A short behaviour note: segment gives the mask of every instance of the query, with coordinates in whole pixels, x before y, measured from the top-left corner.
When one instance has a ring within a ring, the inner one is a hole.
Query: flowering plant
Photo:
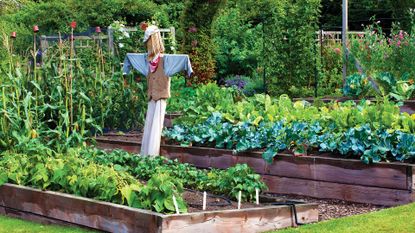
[[[239,75],[236,75],[236,77],[232,79],[229,79],[225,81],[225,86],[228,87],[233,87],[239,90],[245,89],[244,88],[246,84],[246,81],[242,79],[243,78]]]
[[[351,39],[350,45],[352,56],[356,58],[364,69],[363,72],[367,75],[374,78],[380,85],[381,89],[383,95],[388,95],[393,98],[399,100],[411,98],[412,92],[413,80],[415,76],[415,33],[410,34],[402,30],[393,30],[389,36],[382,32],[383,31],[378,22],[373,25],[368,26],[363,34]],[[349,67],[354,67],[351,63]]]

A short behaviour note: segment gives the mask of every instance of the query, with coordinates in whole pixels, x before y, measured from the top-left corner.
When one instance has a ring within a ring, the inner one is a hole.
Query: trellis
[[[89,48],[92,46],[91,41],[100,41],[101,44],[104,44],[104,40],[108,47],[108,51],[114,56],[114,32],[112,28],[108,26],[106,33],[102,33],[98,34],[96,33],[89,35],[74,35],[75,44],[75,48],[83,49],[84,48]],[[40,38],[41,50],[45,51],[54,43],[61,41],[67,40],[71,37],[67,35],[52,35],[48,36],[43,34]],[[164,40],[171,40],[175,41],[175,30],[174,26],[169,28],[164,28],[160,29],[161,35]],[[127,27],[124,29],[128,32],[136,32],[140,30],[135,27]]]
[[[317,36],[317,41],[321,42],[324,41],[332,41],[341,43],[342,41],[342,32],[340,31],[328,31],[320,30],[316,32]],[[364,35],[364,32],[358,31],[348,31],[347,33],[347,37],[350,38],[354,38],[361,35]]]

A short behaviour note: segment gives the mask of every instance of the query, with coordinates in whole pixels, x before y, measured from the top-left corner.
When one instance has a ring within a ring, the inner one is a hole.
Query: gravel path
[[[319,204],[318,210],[319,212],[319,221],[323,221],[332,219],[337,218],[367,213],[379,210],[387,207],[382,206],[378,206],[369,204],[365,204],[355,203],[339,200],[331,199],[319,199],[303,196],[293,195],[289,195],[268,194],[268,196],[286,199],[290,199],[302,201],[310,203],[315,203]]]

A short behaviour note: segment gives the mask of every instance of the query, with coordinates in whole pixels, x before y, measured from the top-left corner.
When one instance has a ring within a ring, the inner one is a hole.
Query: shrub
[[[211,36],[211,28],[212,22],[222,2],[221,0],[207,1],[193,1],[187,0],[183,17],[181,21],[181,28],[183,37],[182,52],[190,54],[191,59],[194,72],[194,76],[190,79],[194,83],[207,83],[212,80],[215,74],[214,45]]]
[[[291,86],[300,87],[309,87],[313,86],[314,79],[315,59],[315,32],[317,29],[317,24],[320,11],[320,0],[301,0],[293,2],[289,1],[269,1],[269,6],[265,7],[269,16],[266,16],[264,29],[267,33],[265,39],[265,62],[268,92],[272,95],[278,95],[284,93],[293,94],[288,91]]]
[[[241,12],[240,6],[231,1],[230,0],[226,7],[222,10],[213,24],[213,39],[216,46],[216,57],[215,55],[218,76],[225,76],[237,74],[247,76],[252,76],[257,72],[258,64],[262,61],[263,45],[262,25],[257,23],[253,24],[250,19],[245,16],[245,12]]]

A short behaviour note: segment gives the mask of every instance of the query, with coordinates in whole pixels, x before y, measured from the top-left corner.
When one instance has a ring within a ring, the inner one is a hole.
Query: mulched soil
[[[344,201],[340,200],[330,199],[320,199],[309,197],[297,195],[289,195],[271,194],[267,194],[267,196],[285,199],[289,199],[301,201],[308,203],[315,203],[319,204],[318,210],[319,212],[319,221],[323,221],[337,218],[355,215],[367,213],[379,210],[387,207],[381,206],[369,204],[363,204]]]
[[[95,137],[100,139],[115,140],[119,140],[129,142],[134,142],[141,143],[142,139],[142,133],[130,133],[126,134],[116,133],[106,133],[105,135],[101,136],[99,136]]]

